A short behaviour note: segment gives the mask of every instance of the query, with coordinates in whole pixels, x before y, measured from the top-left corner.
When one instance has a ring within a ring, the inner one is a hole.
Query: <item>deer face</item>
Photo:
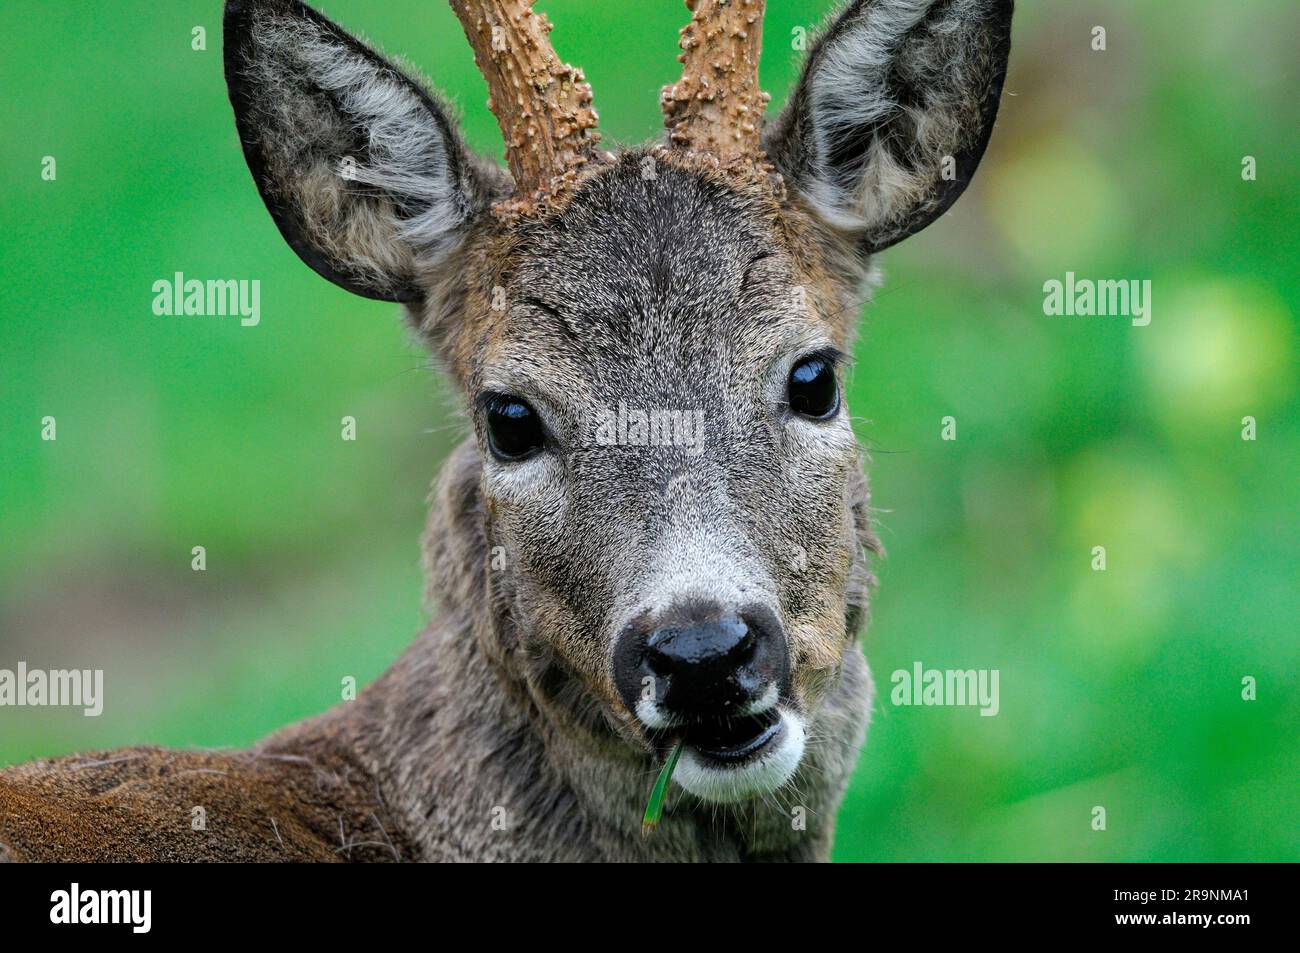
[[[292,0],[227,4],[227,74],[245,153],[266,203],[291,246],[318,272],[359,294],[404,302],[413,325],[459,383],[476,435],[488,591],[497,629],[543,711],[565,710],[571,724],[613,732],[632,756],[685,745],[676,780],[703,799],[728,802],[772,791],[792,777],[864,615],[871,537],[866,487],[840,381],[872,254],[931,222],[960,194],[985,149],[1000,93],[1009,34],[1010,2],[887,0],[849,4],[815,47],[786,109],[763,133],[763,154],[726,154],[726,136],[700,134],[675,106],[674,144],[570,164],[551,195],[543,196],[465,151],[440,104],[421,86],[316,13]],[[528,164],[511,154],[516,180]]]
[[[556,666],[560,685],[573,676],[637,744],[687,741],[678,779],[700,794],[720,799],[776,785],[799,763],[806,716],[839,667],[862,592],[865,512],[857,448],[837,378],[847,335],[826,276],[803,253],[766,182],[734,184],[675,163],[670,155],[632,154],[589,179],[557,218],[520,230],[502,274],[505,307],[478,348],[467,383],[482,455],[489,542],[507,556],[492,584],[511,610],[528,653]]]

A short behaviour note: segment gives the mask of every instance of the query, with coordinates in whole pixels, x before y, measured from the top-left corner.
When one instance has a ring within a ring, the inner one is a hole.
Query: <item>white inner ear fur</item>
[[[877,0],[848,28],[827,45],[818,66],[810,78],[814,175],[805,191],[821,216],[833,226],[850,230],[868,229],[901,217],[923,200],[934,184],[938,171],[903,167],[879,140],[872,142],[860,167],[833,170],[826,161],[835,139],[890,116],[901,108],[890,95],[887,82],[905,36],[920,24],[937,0]],[[923,109],[908,109],[909,118],[915,123],[924,153],[939,161],[946,146],[959,140],[958,113],[940,108]],[[967,18],[978,14],[979,0],[965,0],[952,5],[937,28],[959,31]],[[957,63],[917,64],[936,75]],[[949,86],[956,81],[949,75],[942,85]]]
[[[460,183],[452,179],[448,159],[449,146],[424,101],[406,85],[340,45],[313,24],[297,20],[267,18],[255,35],[261,52],[254,58],[255,78],[268,96],[290,104],[298,95],[294,88],[304,78],[336,99],[343,115],[336,118],[366,133],[369,154],[353,158],[352,181],[375,186],[404,204],[407,217],[398,216],[391,203],[349,202],[345,220],[326,214],[316,218],[347,229],[348,235],[332,237],[336,250],[359,266],[379,275],[392,275],[391,269],[402,264],[394,255],[430,262],[440,259],[455,242],[456,233],[468,215]],[[320,201],[340,212],[350,182],[341,173],[343,156],[320,156],[316,170],[334,176],[333,181],[304,169],[297,174],[314,179],[311,189],[294,187],[302,201]],[[407,244],[406,254],[382,246],[395,239]],[[333,199],[308,193],[333,192]]]

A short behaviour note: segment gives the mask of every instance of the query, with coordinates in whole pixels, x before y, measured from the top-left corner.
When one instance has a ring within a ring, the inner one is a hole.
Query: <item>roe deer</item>
[[[937,219],[966,187],[989,141],[1006,70],[1013,0],[854,0],[833,16],[814,44],[784,111],[765,125],[757,75],[763,0],[689,0],[681,80],[664,90],[665,141],[615,154],[598,150],[590,87],[550,47],[548,22],[525,0],[450,0],[488,83],[509,171],[466,151],[447,107],[422,84],[298,0],[229,0],[225,12],[225,70],[242,148],[264,202],[288,244],[316,272],[358,295],[402,303],[409,327],[440,361],[464,398],[474,434],[451,455],[437,484],[424,548],[434,618],[412,647],[361,696],[239,752],[189,753],[142,748],[36,762],[0,771],[0,851],[15,859],[590,860],[826,860],[836,811],[864,736],[874,689],[857,637],[867,613],[874,535],[862,459],[838,381],[879,252]],[[641,816],[656,770],[679,744],[681,753],[662,826],[643,838]],[[207,829],[192,830],[192,811],[203,808]]]

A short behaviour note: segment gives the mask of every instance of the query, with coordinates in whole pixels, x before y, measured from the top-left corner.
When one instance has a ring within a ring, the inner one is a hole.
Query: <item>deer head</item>
[[[805,739],[837,696],[865,715],[865,677],[854,639],[865,614],[873,538],[860,456],[839,382],[875,254],[934,221],[966,188],[990,137],[1006,68],[1013,0],[854,0],[833,17],[816,42],[784,110],[766,125],[757,79],[763,0],[695,0],[681,39],[683,78],[662,93],[668,133],[661,144],[610,153],[599,151],[590,87],[552,51],[547,21],[525,0],[450,0],[486,79],[505,142],[508,171],[467,151],[446,106],[421,82],[297,0],[229,0],[226,11],[226,73],[245,155],[264,201],[290,247],[315,271],[356,294],[404,303],[409,323],[459,386],[473,426],[474,493],[456,502],[476,539],[475,563],[437,571],[472,576],[472,584],[443,586],[448,604],[480,592],[484,651],[524,687],[535,708],[621,757],[646,761],[680,740],[685,748],[676,779],[699,797],[722,803],[766,793],[787,782],[805,759]],[[860,673],[847,689],[843,671],[852,664]]]

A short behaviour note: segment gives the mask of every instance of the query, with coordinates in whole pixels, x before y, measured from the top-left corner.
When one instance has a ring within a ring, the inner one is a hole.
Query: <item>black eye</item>
[[[489,447],[498,458],[505,460],[518,460],[529,456],[541,449],[544,443],[544,433],[540,419],[528,404],[517,398],[501,394],[494,394],[485,399],[486,425]]]
[[[800,360],[791,370],[788,386],[788,402],[791,410],[803,416],[815,419],[828,419],[839,410],[840,399],[833,361],[825,355],[813,355]]]

